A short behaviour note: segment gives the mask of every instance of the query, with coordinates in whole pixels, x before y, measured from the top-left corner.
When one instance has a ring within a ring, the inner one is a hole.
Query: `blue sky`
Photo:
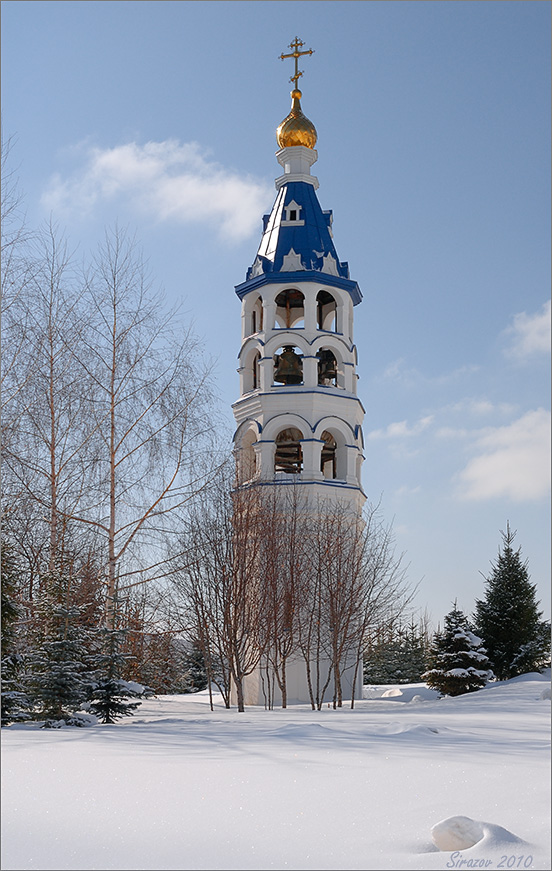
[[[550,4],[546,2],[450,2],[415,0],[193,2],[95,2],[4,0],[2,7],[2,120],[4,137],[13,136],[12,165],[19,177],[29,224],[38,225],[52,214],[83,256],[91,250],[115,221],[136,231],[154,277],[172,304],[180,301],[216,364],[216,377],[224,415],[232,429],[231,403],[238,398],[237,356],[240,340],[240,305],[233,288],[244,279],[260,240],[262,214],[271,209],[277,175],[275,128],[289,111],[292,63],[278,58],[297,34],[315,53],[300,62],[303,111],[317,127],[319,201],[334,213],[334,243],[365,297],[355,311],[355,336],[359,357],[359,394],[366,408],[363,488],[395,528],[398,551],[404,551],[412,583],[420,582],[416,603],[439,622],[454,603],[471,614],[508,521],[515,530],[547,617],[550,613]]]

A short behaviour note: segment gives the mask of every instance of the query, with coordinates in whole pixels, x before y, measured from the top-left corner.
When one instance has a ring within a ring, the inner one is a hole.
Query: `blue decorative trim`
[[[294,485],[298,486],[319,485],[333,487],[337,489],[346,489],[359,492],[365,497],[367,496],[361,486],[352,485],[332,479],[328,479],[310,480],[306,481],[295,475],[289,475],[292,480],[288,481],[284,479],[274,480],[259,480],[249,485],[250,487],[267,486],[287,486]]]
[[[330,421],[334,419],[346,425],[350,430],[351,434],[355,435],[353,426],[347,421],[334,415],[325,415],[319,419],[316,423],[313,428],[313,433],[322,421]]]
[[[301,282],[309,281],[318,284],[337,287],[350,293],[354,306],[362,301],[362,294],[357,282],[327,273],[313,270],[305,270],[293,272],[277,272],[263,273],[235,286],[235,292],[241,300],[248,293],[269,284],[276,283],[294,284]]]
[[[254,418],[248,418],[242,421],[235,431],[232,440],[233,444],[238,436],[238,435],[243,428],[252,426],[257,429],[259,435],[263,434],[262,433],[262,425]],[[257,438],[257,443],[259,440]]]
[[[364,414],[366,412],[360,399],[355,395],[340,388],[334,387],[335,388],[321,386],[318,390],[291,390],[288,385],[283,385],[276,387],[276,390],[285,389],[287,394],[298,394],[302,395],[313,394],[317,394],[322,390],[335,390],[336,392],[331,394],[332,398],[336,397],[358,402]],[[275,392],[267,391],[261,393],[256,391],[250,391],[259,397],[265,396],[277,395]],[[243,400],[249,397],[250,393],[244,396],[239,398],[236,402],[232,404],[232,409],[236,406]],[[262,358],[266,360],[271,358]],[[287,413],[295,413],[293,412],[284,412]]]

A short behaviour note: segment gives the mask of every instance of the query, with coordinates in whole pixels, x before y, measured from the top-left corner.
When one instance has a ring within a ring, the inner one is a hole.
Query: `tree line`
[[[484,596],[476,601],[471,619],[454,604],[452,609],[444,618],[443,625],[434,632],[429,631],[427,618],[407,624],[392,621],[376,627],[368,637],[365,652],[364,680],[373,684],[425,682],[442,695],[457,695],[482,689],[490,679],[507,680],[527,672],[540,672],[550,665],[550,623],[542,618],[535,585],[531,583],[527,563],[522,557],[521,548],[514,549],[515,533],[508,522],[497,557],[485,582]]]
[[[12,714],[27,699],[51,718],[75,706],[93,691],[84,687],[105,650],[111,650],[112,663],[131,676],[141,647],[146,662],[155,647],[158,666],[176,636],[169,620],[156,627],[152,594],[144,591],[165,579],[175,557],[180,518],[191,500],[213,481],[224,458],[217,437],[217,411],[209,363],[195,334],[174,309],[169,310],[150,278],[138,243],[126,229],[110,228],[92,255],[79,259],[53,221],[36,231],[26,229],[15,178],[8,169],[9,146],[2,149],[2,567],[4,688],[16,682],[16,674],[26,674],[25,688],[10,689]],[[37,676],[59,667],[58,682],[74,686],[53,705],[37,704]],[[184,656],[178,645],[171,662]]]

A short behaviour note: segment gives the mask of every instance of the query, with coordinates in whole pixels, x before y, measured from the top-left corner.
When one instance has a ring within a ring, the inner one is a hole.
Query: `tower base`
[[[328,675],[330,671],[330,660],[324,657],[310,663],[310,690],[306,664],[304,657],[297,657],[289,660],[286,666],[285,683],[287,705],[300,704],[313,704],[317,705],[332,704],[336,693],[335,681],[332,674],[328,682]],[[244,705],[249,706],[280,707],[282,703],[282,689],[273,668],[266,660],[262,660],[258,667],[250,674],[245,677],[243,682],[244,696]],[[359,662],[355,681],[355,670],[356,662],[351,658],[342,670],[341,677],[341,698],[343,702],[350,701],[353,696],[353,682],[354,682],[354,700],[362,699],[363,681],[362,663]],[[237,697],[235,687],[231,688],[231,704],[237,704]]]

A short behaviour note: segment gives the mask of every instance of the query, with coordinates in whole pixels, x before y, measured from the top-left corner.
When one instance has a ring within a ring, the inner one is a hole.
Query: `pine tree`
[[[455,602],[453,610],[444,618],[444,630],[435,633],[430,653],[431,668],[422,676],[429,687],[438,690],[443,695],[455,696],[481,689],[492,676],[484,647],[480,638],[473,633],[466,617],[457,607]]]
[[[499,680],[506,680],[525,672],[542,670],[550,661],[550,625],[541,620],[542,614],[538,609],[536,597],[536,586],[530,583],[527,562],[522,562],[520,547],[515,552],[512,546],[516,533],[511,531],[508,523],[506,533],[502,532],[503,542],[496,563],[492,563],[492,572],[486,580],[486,591],[484,599],[476,601],[475,620],[476,631],[483,638],[494,673]]]
[[[94,682],[90,689],[88,710],[99,718],[102,723],[112,724],[119,718],[133,715],[134,711],[141,705],[141,701],[135,700],[141,695],[144,688],[138,689],[122,679],[122,674],[126,664],[132,657],[121,652],[121,647],[125,634],[124,630],[111,630],[104,628],[99,631],[100,651],[93,657],[92,662],[94,669]]]

